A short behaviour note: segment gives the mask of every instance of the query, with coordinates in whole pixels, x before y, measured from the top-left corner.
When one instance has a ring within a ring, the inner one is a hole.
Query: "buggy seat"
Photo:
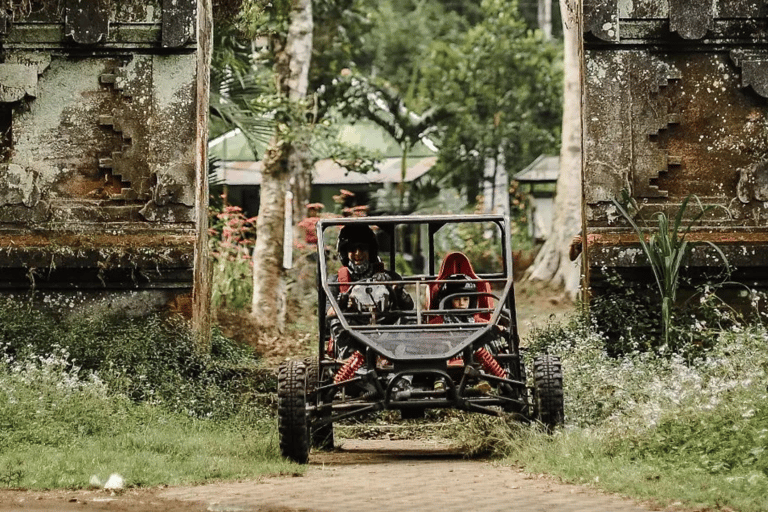
[[[488,311],[475,313],[474,317],[474,321],[478,323],[486,323],[490,320],[492,313],[490,310],[494,308],[494,303],[493,298],[489,295],[491,291],[490,283],[479,279],[474,270],[471,263],[466,255],[461,252],[451,252],[445,256],[438,274],[436,283],[429,284],[427,291],[426,302],[426,310],[439,309],[439,304],[437,298],[441,284],[439,281],[448,279],[452,274],[464,274],[474,280],[477,288],[477,292],[481,294],[477,298],[477,309],[490,309]],[[434,324],[443,323],[443,316],[433,316],[428,322]]]

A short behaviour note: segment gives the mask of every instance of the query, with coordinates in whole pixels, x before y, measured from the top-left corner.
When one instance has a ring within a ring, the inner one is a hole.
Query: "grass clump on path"
[[[94,477],[103,482],[111,473],[119,473],[129,486],[191,483],[219,479],[237,479],[284,472],[297,473],[297,467],[280,459],[275,434],[270,390],[273,386],[271,373],[262,369],[251,351],[214,332],[211,355],[195,353],[194,335],[183,321],[155,316],[136,318],[83,318],[57,322],[53,316],[12,302],[0,303],[0,439],[0,487],[39,489],[88,487]]]

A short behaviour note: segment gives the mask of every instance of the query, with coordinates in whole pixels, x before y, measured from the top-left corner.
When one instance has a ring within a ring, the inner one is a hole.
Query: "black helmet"
[[[477,292],[477,286],[475,282],[472,282],[469,276],[465,274],[452,274],[445,279],[452,281],[443,283],[440,286],[437,298],[439,304],[446,297],[450,295],[464,293],[468,294]],[[477,296],[470,296],[470,308],[476,308]]]
[[[369,226],[360,224],[351,224],[343,227],[340,231],[337,243],[337,254],[343,266],[349,266],[349,261],[348,254],[353,248],[355,244],[364,244],[368,246],[369,260],[372,264],[378,260],[378,245],[376,237],[374,233]]]

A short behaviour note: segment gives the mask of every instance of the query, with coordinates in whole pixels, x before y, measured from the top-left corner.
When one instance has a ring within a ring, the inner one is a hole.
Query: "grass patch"
[[[274,430],[271,424],[242,424],[232,420],[226,423],[188,418],[176,413],[168,413],[155,406],[133,406],[129,417],[111,418],[115,423],[110,431],[95,435],[77,437],[66,443],[56,444],[22,443],[5,450],[0,454],[0,483],[5,486],[31,489],[76,488],[88,487],[94,475],[103,482],[113,473],[121,474],[128,486],[182,485],[213,481],[253,478],[267,474],[294,474],[304,472],[302,468],[279,457]]]
[[[768,491],[764,475],[744,469],[729,472],[727,476],[723,474],[714,474],[702,469],[694,460],[672,456],[651,458],[639,457],[632,453],[617,449],[604,433],[581,429],[565,431],[552,436],[537,432],[517,436],[514,445],[507,454],[507,462],[523,465],[528,472],[547,473],[557,476],[566,482],[587,485],[639,499],[658,501],[665,504],[681,502],[692,508],[706,507],[716,509],[725,506],[744,512],[760,512],[768,509]]]
[[[640,499],[660,501],[665,504],[680,502],[692,508],[735,509],[744,512],[768,511],[768,394],[766,387],[768,368],[768,331],[762,326],[738,327],[707,334],[717,341],[697,359],[669,353],[632,352],[620,357],[609,357],[603,337],[580,320],[556,327],[554,333],[540,333],[538,349],[560,354],[563,360],[567,427],[549,436],[540,427],[476,415],[470,416],[456,437],[469,453],[492,453],[532,473],[550,473],[570,483],[585,484]]]
[[[0,487],[37,489],[89,487],[93,475],[103,482],[113,473],[121,474],[128,486],[170,485],[256,477],[264,474],[301,473],[303,469],[280,458],[277,444],[272,390],[275,378],[261,367],[253,352],[214,332],[212,354],[200,355],[195,350],[193,334],[183,321],[155,316],[131,319],[117,317],[87,318],[58,322],[52,315],[13,303],[0,304],[0,439]]]

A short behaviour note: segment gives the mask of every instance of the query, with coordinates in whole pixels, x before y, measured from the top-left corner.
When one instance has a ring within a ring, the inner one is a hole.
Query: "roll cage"
[[[343,310],[337,302],[338,286],[329,281],[328,255],[335,255],[335,248],[328,243],[330,230],[350,224],[368,225],[384,235],[382,238],[389,241],[388,247],[381,247],[378,254],[387,270],[395,269],[399,252],[397,231],[402,229],[412,231],[419,230],[427,239],[420,247],[425,250],[423,272],[403,275],[401,280],[380,281],[376,284],[404,286],[414,300],[415,306],[413,311],[400,311],[401,321],[393,325],[374,324],[360,325],[350,321],[354,316],[347,313],[338,315],[342,329],[355,339],[392,361],[417,360],[442,360],[456,356],[496,325],[503,325],[505,334],[513,351],[517,352],[519,341],[516,317],[509,232],[509,219],[500,215],[435,215],[431,216],[398,216],[324,219],[317,222],[318,256],[318,311],[319,349],[322,354],[330,334],[327,323],[326,300],[336,312]],[[493,308],[476,308],[462,312],[490,314],[490,321],[481,323],[434,323],[434,319],[453,311],[429,304],[430,289],[450,281],[446,279],[438,279],[436,235],[448,224],[478,224],[483,227],[494,226],[501,252],[501,268],[490,272],[477,272],[477,278],[469,281],[489,283],[493,291]],[[349,281],[348,286],[362,283]]]

